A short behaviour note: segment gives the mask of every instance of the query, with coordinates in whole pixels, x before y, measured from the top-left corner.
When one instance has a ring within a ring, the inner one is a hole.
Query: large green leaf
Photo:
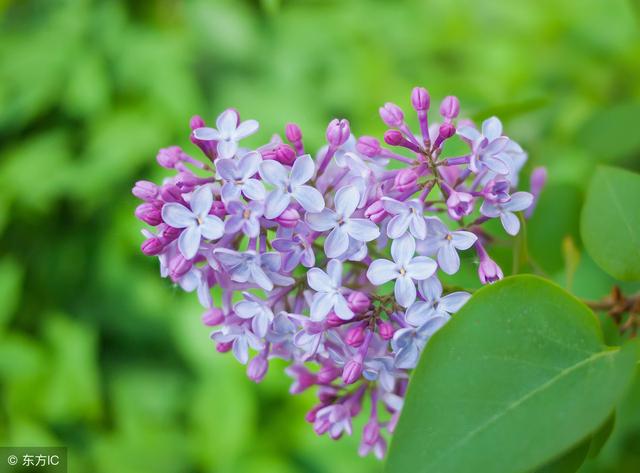
[[[603,423],[631,379],[637,357],[637,347],[634,342],[621,349],[606,347],[596,317],[586,306],[554,284],[534,276],[515,276],[479,290],[458,314],[427,345],[409,388],[404,411],[395,434],[388,463],[388,472],[514,473],[530,471],[547,463],[578,443]]]
[[[592,179],[582,213],[581,228],[582,239],[588,252],[599,266],[614,277],[623,280],[640,280],[640,211],[638,207],[640,200],[640,175],[621,169],[603,166],[598,168]]]

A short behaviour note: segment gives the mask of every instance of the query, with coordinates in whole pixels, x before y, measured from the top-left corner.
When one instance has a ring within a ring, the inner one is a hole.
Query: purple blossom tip
[[[504,277],[503,273],[499,265],[495,261],[491,259],[482,245],[478,244],[477,243],[476,248],[480,261],[478,272],[479,278],[482,284],[486,284],[496,282]]]
[[[369,298],[365,293],[358,291],[352,291],[347,298],[347,302],[350,309],[355,313],[361,313],[367,310],[370,306],[371,302]]]
[[[198,115],[194,115],[190,120],[189,125],[191,130],[196,130],[194,129],[205,127],[205,121]]]
[[[345,384],[352,384],[356,382],[360,377],[362,373],[363,369],[362,362],[357,359],[350,359],[345,365],[343,371],[342,377]]]
[[[389,102],[379,109],[380,116],[385,124],[390,127],[400,127],[404,122],[404,114],[401,108],[396,105]]]
[[[460,106],[458,98],[454,96],[448,96],[443,99],[439,109],[440,113],[445,119],[449,120],[453,119],[457,117],[459,113]]]
[[[299,222],[301,217],[299,213],[295,208],[289,207],[282,212],[278,217],[274,220],[281,225],[286,228],[294,228]]]
[[[261,382],[264,378],[268,370],[269,365],[267,360],[261,353],[252,359],[249,363],[247,367],[247,374],[248,378],[257,383]]]
[[[211,326],[216,326],[221,324],[224,320],[224,314],[222,310],[214,307],[206,311],[202,316],[202,321],[204,325]]]
[[[346,142],[350,135],[350,125],[348,120],[344,119],[333,119],[329,124],[327,128],[326,137],[328,142],[332,147],[337,148]]]
[[[374,157],[380,155],[381,149],[380,142],[376,138],[368,136],[363,136],[358,139],[356,146],[356,150],[362,154],[369,157]]]
[[[293,143],[298,142],[302,140],[302,133],[300,128],[297,124],[293,123],[288,123],[285,128],[285,135],[287,140]]]
[[[164,249],[164,245],[162,241],[158,238],[152,237],[154,238],[149,238],[142,243],[141,249],[144,254],[148,256],[155,256],[160,254]]]
[[[402,145],[405,140],[404,139],[401,132],[397,130],[387,130],[384,134],[384,140],[388,145],[393,146],[398,146]]]
[[[162,223],[161,208],[162,203],[161,203],[155,202],[148,202],[141,204],[136,208],[135,213],[136,217],[149,225],[154,226],[160,225]]]
[[[149,201],[153,200],[157,197],[159,193],[159,189],[157,185],[151,182],[142,180],[136,182],[132,190],[132,194],[136,197],[140,199],[145,201]]]
[[[380,336],[383,340],[392,340],[394,332],[394,328],[392,323],[388,321],[379,321],[378,326],[378,332]]]
[[[381,200],[377,200],[370,205],[365,211],[365,216],[375,223],[381,223],[387,215],[388,215]]]
[[[360,323],[349,328],[345,337],[345,341],[349,346],[354,347],[359,347],[364,343],[365,337],[366,325]]]
[[[419,112],[428,110],[430,106],[430,97],[428,92],[425,88],[421,87],[415,87],[412,91],[411,98],[411,102],[414,109]]]
[[[394,186],[397,190],[401,192],[405,192],[416,187],[418,178],[417,172],[412,168],[406,168],[399,171],[396,175],[394,181]]]
[[[163,167],[170,169],[175,168],[177,164],[183,160],[186,155],[179,146],[172,146],[170,147],[161,149],[158,153],[156,158],[158,163]]]

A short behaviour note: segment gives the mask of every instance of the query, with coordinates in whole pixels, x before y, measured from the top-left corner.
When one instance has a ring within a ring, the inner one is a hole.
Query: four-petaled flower
[[[395,285],[394,292],[396,301],[403,307],[410,307],[416,299],[416,288],[413,280],[421,281],[428,278],[434,274],[437,268],[435,261],[425,256],[415,256],[416,244],[414,238],[409,235],[405,235],[393,241],[391,247],[391,253],[393,260],[379,259],[372,262],[366,274],[370,282],[375,285],[381,285],[395,279]]]
[[[315,165],[310,155],[304,155],[297,158],[290,171],[277,161],[273,160],[263,160],[259,167],[259,173],[262,179],[275,187],[267,197],[265,204],[265,218],[272,219],[278,217],[287,207],[293,197],[307,212],[320,212],[324,207],[324,199],[321,193],[313,187],[304,184],[312,178],[315,170]]]
[[[508,175],[510,171],[511,159],[506,149],[510,142],[509,138],[502,136],[502,125],[499,119],[495,117],[491,117],[483,122],[481,132],[472,126],[464,126],[456,130],[458,134],[469,141],[472,148],[469,166],[472,171],[478,173],[484,166],[497,174]]]
[[[205,127],[198,128],[194,130],[193,134],[198,140],[209,141],[217,141],[217,149],[218,157],[224,159],[232,158],[236,153],[238,149],[238,142],[254,133],[258,130],[260,124],[255,120],[247,120],[241,123],[238,113],[232,109],[227,109],[216,119],[216,129]]]
[[[255,238],[259,235],[260,229],[259,219],[263,214],[263,210],[264,206],[262,202],[256,201],[252,201],[246,204],[238,201],[231,201],[226,205],[226,209],[229,214],[225,221],[225,233],[235,233],[242,229],[244,234],[251,238]]]
[[[252,327],[252,331],[259,337],[265,337],[270,325],[274,318],[273,312],[265,303],[265,301],[251,294],[245,292],[243,294],[245,299],[235,304],[234,311],[237,316],[244,319],[251,319]]]
[[[402,237],[408,230],[416,239],[423,240],[426,236],[427,229],[423,211],[423,206],[421,202],[416,199],[401,202],[391,198],[385,197],[382,201],[384,209],[394,216],[389,222],[387,228],[387,234],[389,238],[396,239]]]
[[[342,263],[338,260],[332,258],[327,265],[327,273],[318,268],[311,268],[307,273],[307,278],[309,286],[316,292],[313,297],[310,309],[310,314],[313,321],[322,321],[332,309],[338,317],[344,320],[349,320],[354,317],[353,311],[349,308],[346,300],[342,293]]]
[[[349,248],[350,239],[359,242],[368,242],[377,238],[381,234],[376,224],[366,218],[352,218],[360,199],[360,194],[355,186],[349,185],[337,190],[335,197],[335,211],[327,208],[318,213],[307,214],[307,222],[314,231],[326,231],[331,230],[324,243],[324,248],[328,258],[336,258],[344,254]]]
[[[211,337],[214,341],[221,343],[232,343],[232,351],[235,357],[240,363],[245,364],[248,362],[249,354],[249,348],[256,350],[260,350],[264,348],[264,344],[262,340],[247,327],[244,325],[227,325],[218,330],[212,332]]]
[[[527,192],[517,192],[511,195],[510,201],[502,203],[497,202],[493,203],[485,200],[480,208],[480,212],[484,215],[491,218],[500,217],[501,222],[506,232],[512,236],[517,234],[520,228],[520,221],[513,212],[525,210],[530,207],[533,202],[533,195]]]
[[[258,171],[259,166],[262,161],[262,156],[257,152],[253,151],[242,156],[239,160],[233,159],[217,159],[216,166],[219,175],[225,182],[221,190],[221,196],[224,202],[239,199],[241,193],[250,200],[265,200],[266,194],[263,183],[253,177]]]
[[[456,312],[466,303],[470,296],[469,293],[461,291],[453,292],[443,297],[442,294],[443,289],[439,280],[435,277],[431,277],[418,283],[418,290],[424,301],[416,301],[407,311],[405,317],[407,322],[416,327],[420,327],[429,321],[434,318],[441,317],[446,321],[450,319],[450,314]]]
[[[189,203],[190,209],[181,204],[173,202],[167,203],[162,207],[162,218],[165,223],[173,228],[184,229],[181,233],[178,240],[178,247],[183,256],[187,259],[192,259],[198,251],[202,237],[211,240],[219,239],[224,234],[224,226],[221,219],[209,213],[213,204],[213,195],[208,186],[201,186],[193,192]]]
[[[258,286],[267,291],[271,291],[275,284],[284,286],[293,284],[294,279],[279,274],[281,263],[281,258],[280,253],[270,252],[259,254],[254,251],[239,252],[224,248],[220,248],[213,251],[215,256],[229,272],[231,280],[242,283],[248,282],[257,284]]]
[[[476,235],[467,231],[455,231],[451,232],[437,217],[427,217],[427,237],[423,240],[419,242],[419,252],[429,255],[436,255],[439,267],[447,274],[453,274],[458,271],[460,264],[460,259],[457,250],[465,250],[471,247],[477,239]]]

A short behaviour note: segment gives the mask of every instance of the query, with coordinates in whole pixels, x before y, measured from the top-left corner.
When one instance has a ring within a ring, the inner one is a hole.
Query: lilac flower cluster
[[[222,112],[212,129],[198,116],[191,119],[191,139],[205,157],[198,161],[176,146],[160,150],[157,159],[160,165],[175,172],[160,185],[145,181],[137,182],[132,193],[143,201],[135,215],[147,225],[142,252],[159,258],[162,275],[189,292],[195,291],[205,310],[203,322],[214,328],[211,337],[220,353],[231,351],[239,362],[247,365],[248,378],[260,382],[274,357],[291,362],[286,371],[294,380],[289,392],[296,394],[317,386],[318,402],[306,416],[316,432],[336,439],[352,432],[352,419],[369,406],[359,452],[382,458],[401,411],[409,377],[430,337],[469,299],[469,293],[449,289],[438,279],[441,273],[452,275],[460,269],[460,252],[476,251],[481,283],[492,283],[504,275],[485,249],[488,238],[481,225],[489,219],[499,218],[507,234],[516,235],[521,223],[516,213],[533,207],[534,194],[515,191],[519,172],[528,156],[517,143],[504,135],[500,121],[492,116],[477,129],[470,121],[458,120],[459,99],[447,96],[439,107],[440,123],[429,122],[430,97],[426,89],[416,87],[410,96],[421,133],[415,134],[406,122],[403,110],[390,102],[380,108],[380,117],[389,128],[384,135],[385,148],[378,139],[369,136],[353,137],[348,120],[331,120],[326,131],[327,144],[313,157],[306,151],[300,128],[294,124],[286,125],[284,141],[279,135],[255,149],[245,147],[241,141],[259,130],[256,120],[242,120],[233,108]],[[443,149],[448,140],[462,140],[468,147],[467,155],[442,158]],[[544,184],[544,172],[535,172],[536,195]],[[212,301],[212,286],[221,288],[221,300]]]

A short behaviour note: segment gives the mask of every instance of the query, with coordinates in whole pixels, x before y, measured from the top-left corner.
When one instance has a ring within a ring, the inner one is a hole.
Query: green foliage
[[[527,472],[546,463],[579,442],[603,423],[632,379],[638,357],[637,343],[629,343],[621,349],[607,347],[595,316],[589,309],[559,287],[534,276],[516,276],[479,290],[447,326],[435,335],[425,350],[411,382],[402,416],[396,432],[388,465],[388,472],[417,471],[507,473]],[[589,444],[576,456],[588,453]]]
[[[582,213],[581,232],[586,248],[595,261],[608,273],[621,280],[640,280],[640,212],[636,204],[640,201],[640,175],[612,167],[599,167],[592,179]]]

